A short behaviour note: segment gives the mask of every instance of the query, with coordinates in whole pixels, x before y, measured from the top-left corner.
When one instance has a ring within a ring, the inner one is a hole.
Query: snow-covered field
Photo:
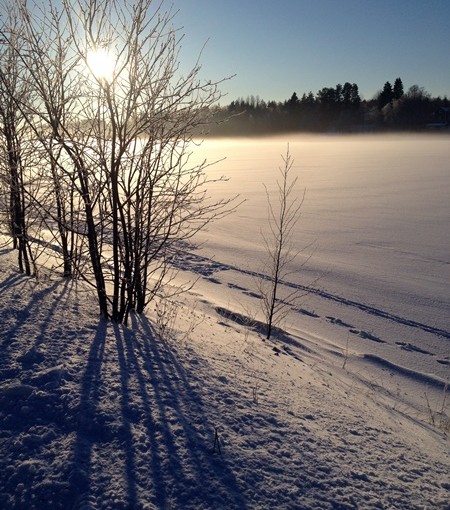
[[[0,254],[0,316],[2,322],[0,360],[0,508],[9,509],[154,509],[401,509],[450,508],[450,398],[446,385],[450,377],[450,204],[450,146],[446,137],[320,137],[285,139],[207,140],[200,151],[210,159],[228,156],[210,171],[229,175],[230,182],[210,191],[215,196],[238,193],[247,200],[235,214],[214,225],[200,240],[210,240],[200,249],[187,251],[180,265],[180,280],[199,277],[194,289],[176,302],[148,310],[148,317],[133,317],[129,328],[97,321],[95,300],[83,286],[50,276],[37,281],[16,274],[13,252],[4,247]],[[262,319],[255,281],[264,266],[260,230],[266,227],[266,206],[262,181],[272,190],[281,156],[288,142],[306,198],[296,237],[297,248],[313,245],[304,254],[312,257],[283,285],[311,288],[272,341],[263,341],[258,320]]]

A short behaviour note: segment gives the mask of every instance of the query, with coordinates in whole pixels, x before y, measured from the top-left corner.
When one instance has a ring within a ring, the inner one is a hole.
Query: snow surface
[[[0,359],[0,509],[374,509],[450,509],[450,397],[445,387],[450,377],[449,273],[450,165],[448,138],[371,138],[303,137],[291,141],[291,151],[308,194],[298,233],[298,247],[315,240],[313,257],[283,287],[311,286],[310,291],[271,341],[264,341],[255,279],[263,266],[258,229],[265,227],[266,209],[261,181],[271,186],[286,143],[282,139],[207,141],[204,148],[209,157],[230,156],[214,170],[232,177],[227,187],[210,190],[217,196],[238,190],[247,201],[238,212],[210,229],[210,242],[199,250],[188,250],[180,266],[180,279],[199,278],[193,290],[171,303],[152,305],[144,317],[133,316],[129,328],[97,320],[94,296],[83,286],[42,272],[39,281],[16,274],[14,253],[4,246],[0,254],[0,316],[2,321]]]

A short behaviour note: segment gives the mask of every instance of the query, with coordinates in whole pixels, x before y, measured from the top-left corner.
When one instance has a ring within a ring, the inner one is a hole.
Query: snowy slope
[[[0,312],[2,319],[0,361],[0,508],[5,509],[105,509],[136,508],[225,509],[278,508],[282,509],[447,508],[450,499],[449,436],[440,427],[430,425],[430,417],[415,396],[427,391],[432,406],[437,412],[443,391],[439,376],[421,377],[419,371],[406,373],[364,358],[364,352],[345,352],[333,342],[333,333],[344,327],[335,320],[305,315],[319,326],[279,333],[273,342],[263,341],[256,323],[249,327],[242,312],[246,298],[255,300],[243,286],[228,281],[232,271],[206,271],[194,290],[164,312],[174,320],[159,323],[155,330],[146,317],[134,317],[129,328],[98,321],[93,297],[81,286],[42,276],[40,282],[15,274],[11,253],[4,249],[0,257]]]
[[[307,197],[296,237],[298,249],[313,241],[315,248],[310,260],[281,285],[281,294],[294,287],[310,290],[270,342],[261,333],[261,309],[255,281],[264,269],[259,230],[265,228],[266,210],[262,181],[271,189],[286,141],[280,139],[207,141],[204,148],[210,160],[229,154],[229,158],[210,171],[230,175],[229,185],[209,190],[214,198],[239,192],[247,201],[235,214],[219,222],[198,239],[210,241],[198,249],[187,246],[179,266],[179,282],[198,280],[193,290],[175,302],[150,307],[146,317],[133,317],[129,328],[98,321],[94,297],[84,286],[42,272],[39,281],[18,275],[13,252],[0,240],[0,509],[401,509],[450,508],[450,397],[447,385],[450,379],[449,221],[450,151],[447,138],[381,137],[298,137],[290,144]]]

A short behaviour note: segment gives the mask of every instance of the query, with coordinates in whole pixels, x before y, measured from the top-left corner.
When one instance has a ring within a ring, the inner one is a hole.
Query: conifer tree
[[[400,99],[404,94],[404,90],[402,80],[399,78],[397,78],[394,83],[393,91],[393,95],[394,99]]]

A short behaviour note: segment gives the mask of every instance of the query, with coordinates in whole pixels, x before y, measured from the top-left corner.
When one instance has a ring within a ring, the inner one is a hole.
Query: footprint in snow
[[[248,296],[253,297],[257,299],[263,299],[263,297],[261,295],[251,291],[244,291],[243,293]]]
[[[247,291],[247,289],[236,284],[230,283],[229,283],[226,285],[230,288],[231,288],[243,291]]]
[[[315,318],[319,318],[320,316],[314,312],[302,308],[298,308],[293,310],[304,315]]]
[[[400,348],[406,351],[415,352],[423,354],[432,355],[432,353],[406,342],[395,342]]]
[[[385,341],[374,335],[370,333],[364,331],[360,331],[355,329],[350,329],[350,332],[364,339],[370,340],[379,343],[386,343]]]
[[[333,325],[334,324],[344,327],[352,328],[353,326],[347,323],[346,323],[340,319],[331,316],[327,316],[326,319],[330,321]]]

